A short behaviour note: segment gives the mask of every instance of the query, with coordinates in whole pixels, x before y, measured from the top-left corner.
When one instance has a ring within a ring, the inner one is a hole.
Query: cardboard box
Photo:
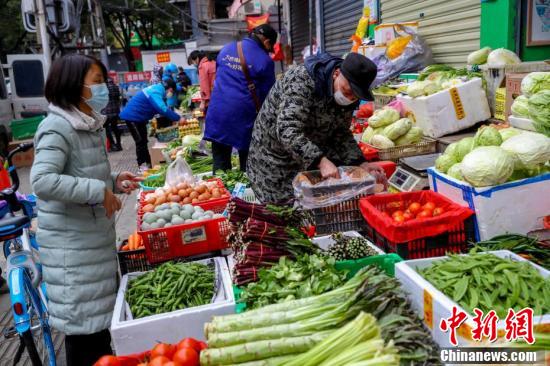
[[[465,311],[463,308],[436,288],[419,274],[417,270],[429,267],[435,262],[443,260],[448,257],[436,257],[400,262],[395,265],[395,276],[401,282],[402,286],[406,291],[413,308],[424,322],[427,328],[431,331],[433,339],[438,343],[440,347],[452,347],[449,338],[449,334],[440,330],[439,326],[441,319],[448,318],[452,315],[452,308],[456,306],[460,310]],[[469,319],[457,330],[457,339],[460,347],[477,346],[483,346],[484,342],[476,342],[471,339],[471,331],[474,327],[473,321]],[[507,258],[515,261],[531,263],[544,278],[550,276],[550,272],[539,266],[507,250],[489,252],[501,258]],[[534,316],[533,321],[536,329],[550,326],[550,314]],[[504,319],[500,319],[497,328],[499,332],[499,337],[502,337],[502,331],[505,327]]]
[[[167,147],[167,143],[163,143],[156,141],[153,146],[149,148],[149,152],[151,159],[152,166],[167,162],[166,161],[166,159],[161,151]]]
[[[28,167],[32,166],[34,159],[34,147],[25,152],[21,152],[15,155],[12,160],[16,168]],[[22,143],[26,143],[33,142],[33,139],[29,139],[25,140],[22,140],[9,142],[8,151],[12,151]]]
[[[414,113],[417,125],[422,129],[425,135],[433,138],[437,138],[469,128],[479,122],[484,121],[490,118],[491,114],[486,94],[480,78],[474,78],[454,88],[441,91],[431,95],[414,98],[407,96],[398,95],[397,100],[403,102],[406,108]]]
[[[550,214],[550,173],[531,178],[515,181],[492,187],[477,188],[439,172],[432,168],[428,169],[430,189],[442,194],[451,200],[476,212],[476,240],[488,240],[500,234],[511,233],[526,234],[531,231],[544,228],[543,218]]]
[[[132,320],[125,299],[125,294],[128,284],[128,280],[142,273],[130,273],[123,276],[117,296],[110,331],[116,355],[123,355],[141,352],[150,349],[159,342],[175,343],[186,337],[192,337],[197,339],[204,340],[204,324],[210,321],[215,316],[231,314],[235,313],[235,302],[232,290],[232,283],[228,267],[225,258],[221,257],[213,258],[217,265],[219,275],[218,292],[213,303],[197,307],[180,310],[168,313],[160,314]],[[208,260],[197,261],[203,263]]]
[[[514,100],[517,96],[521,95],[521,82],[528,73],[506,73],[506,93],[505,108],[505,112],[506,120],[509,121],[509,117],[511,114],[511,106]]]
[[[394,39],[398,37],[410,35],[401,27],[406,27],[406,30],[415,34],[418,32],[419,22],[404,22],[402,23],[385,23],[378,25],[374,28],[375,41],[375,45],[379,46],[381,45],[385,45]]]

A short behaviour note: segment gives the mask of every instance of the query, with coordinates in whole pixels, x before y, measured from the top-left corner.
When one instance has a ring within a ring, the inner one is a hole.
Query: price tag
[[[456,116],[458,120],[461,120],[465,118],[465,113],[464,108],[459,95],[458,90],[454,87],[449,90],[451,97],[452,102],[454,107]]]
[[[433,298],[431,294],[426,290],[423,291],[424,305],[424,321],[427,326],[429,329],[433,329]]]
[[[187,244],[191,244],[197,242],[202,242],[207,240],[206,231],[206,230],[204,226],[194,228],[185,230],[182,231],[182,242],[184,245]]]

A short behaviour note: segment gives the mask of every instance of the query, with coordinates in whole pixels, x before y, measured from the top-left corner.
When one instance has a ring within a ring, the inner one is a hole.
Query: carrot
[[[127,251],[129,250],[129,246],[128,244],[124,244],[121,248],[121,251]]]

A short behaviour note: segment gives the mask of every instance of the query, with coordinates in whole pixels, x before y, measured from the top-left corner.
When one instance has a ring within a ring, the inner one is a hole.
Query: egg
[[[206,186],[202,185],[199,185],[196,189],[197,193],[198,191],[200,195],[201,194],[205,193],[207,189]]]
[[[189,197],[185,197],[182,201],[183,204],[190,204],[192,201],[193,200]]]
[[[189,196],[192,200],[194,200],[198,198],[200,194],[196,191],[194,191],[190,193]]]
[[[186,184],[182,182],[183,183],[178,183],[176,187],[178,190],[179,191],[187,188]]]
[[[144,212],[153,212],[155,208],[156,207],[152,204],[148,204],[144,206],[143,209]]]
[[[182,189],[178,191],[178,195],[182,198],[184,198],[188,196],[188,195],[185,189]]]
[[[199,202],[200,201],[196,198],[191,200],[193,201],[190,203],[195,204]]]
[[[161,196],[157,198],[154,204],[156,206],[160,205],[166,202],[166,200],[165,196]]]
[[[171,194],[170,197],[170,201],[173,202],[178,202],[182,199],[181,198],[179,195],[175,194]]]
[[[157,198],[158,197],[154,194],[148,194],[145,198],[145,202],[148,204],[154,204]]]

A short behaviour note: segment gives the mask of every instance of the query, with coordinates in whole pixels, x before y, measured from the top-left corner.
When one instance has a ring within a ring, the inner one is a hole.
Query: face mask
[[[88,100],[83,98],[86,104],[96,113],[100,114],[102,110],[106,107],[109,101],[109,94],[107,86],[105,83],[100,83],[102,84],[84,85],[91,90],[91,96]]]
[[[354,101],[349,99],[339,90],[334,93],[334,98],[337,104],[341,105],[342,106],[347,106],[353,103],[354,103]]]

